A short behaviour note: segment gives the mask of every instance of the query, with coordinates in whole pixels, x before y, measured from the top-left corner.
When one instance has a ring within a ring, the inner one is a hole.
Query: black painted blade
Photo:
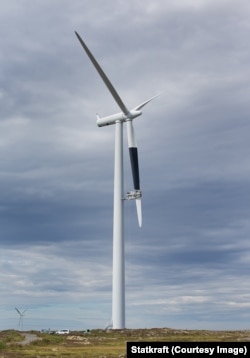
[[[131,166],[133,179],[134,187],[135,190],[140,190],[140,183],[139,170],[138,153],[137,147],[130,147],[129,150]]]

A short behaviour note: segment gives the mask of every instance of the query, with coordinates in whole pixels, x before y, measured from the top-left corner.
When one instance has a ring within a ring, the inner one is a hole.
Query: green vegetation
[[[6,330],[4,331],[0,331],[0,341],[6,344],[7,343],[13,343],[22,341],[24,337],[22,335],[20,332],[13,330]]]
[[[156,341],[175,342],[192,341],[196,342],[201,341],[214,341],[223,342],[243,341],[250,340],[250,331],[218,331],[184,330],[177,330],[165,328],[159,329],[113,330],[106,331],[102,330],[93,330],[89,332],[72,332],[68,335],[44,334],[37,332],[26,332],[22,333],[15,331],[4,331],[0,332],[0,358],[44,358],[53,357],[57,358],[61,357],[90,358],[113,358],[117,357],[121,358],[126,357],[126,341]],[[23,345],[26,333],[38,336],[36,341]]]
[[[0,350],[4,349],[5,347],[6,349],[6,344],[2,341],[0,341]]]

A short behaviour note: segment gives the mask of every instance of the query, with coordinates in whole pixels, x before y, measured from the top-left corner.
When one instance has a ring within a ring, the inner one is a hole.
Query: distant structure
[[[112,321],[110,322],[108,322],[105,327],[104,329],[107,330],[114,328],[113,327]]]
[[[23,330],[23,323],[24,315],[27,310],[26,308],[25,310],[21,312],[18,308],[15,307],[15,309],[19,315],[19,321],[18,326],[19,330]]]

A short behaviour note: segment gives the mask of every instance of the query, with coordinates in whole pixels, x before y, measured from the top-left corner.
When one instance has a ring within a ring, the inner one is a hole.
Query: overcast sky
[[[0,0],[0,253],[0,329],[18,328],[18,315],[14,307],[25,310],[24,329],[59,328],[79,329],[104,328],[111,319],[114,126],[97,128],[95,112],[103,116],[116,113],[119,109],[81,47],[74,33],[78,31],[100,63],[128,107],[132,108],[158,93],[162,94],[143,109],[143,115],[134,121],[139,151],[141,183],[143,194],[143,227],[138,228],[134,202],[125,202],[126,262],[126,326],[130,328],[163,327],[198,329],[249,329],[250,311],[250,117],[250,46],[250,2],[246,0],[91,0],[14,0],[10,1]],[[125,150],[125,190],[132,190],[132,183],[127,150]],[[126,136],[123,148],[127,149]]]

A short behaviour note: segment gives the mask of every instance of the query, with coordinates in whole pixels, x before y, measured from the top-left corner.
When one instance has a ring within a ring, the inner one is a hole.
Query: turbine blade
[[[128,143],[130,158],[133,181],[135,191],[140,191],[140,181],[139,170],[138,151],[137,146],[135,138],[133,124],[131,119],[126,120],[127,125],[127,129]],[[140,228],[142,225],[142,218],[141,199],[137,197],[136,202],[136,206],[138,221]]]
[[[138,155],[138,151],[137,147],[130,147],[129,150],[131,166],[132,174],[133,178],[134,188],[136,190],[140,190],[140,185],[139,168]]]
[[[132,174],[133,178],[134,188],[136,190],[140,190],[140,183],[139,170],[138,151],[133,128],[132,120],[128,120],[126,121],[127,125],[127,131],[128,143],[130,158]]]
[[[159,95],[156,95],[144,102],[137,106],[138,107],[136,107],[132,109],[136,111],[139,110],[144,107],[144,106],[155,98],[159,96],[161,94],[157,94]]]
[[[136,200],[136,204],[137,214],[139,226],[140,228],[142,225],[142,214],[141,203],[141,199],[139,198],[137,199]]]
[[[15,308],[19,315],[21,315],[21,313],[19,309],[15,307]]]
[[[78,33],[75,30],[75,33],[78,39],[88,56],[91,61],[107,87],[118,105],[124,114],[127,115],[129,114],[129,111],[121,99],[119,95],[106,75],[98,63],[95,58],[86,45]]]

